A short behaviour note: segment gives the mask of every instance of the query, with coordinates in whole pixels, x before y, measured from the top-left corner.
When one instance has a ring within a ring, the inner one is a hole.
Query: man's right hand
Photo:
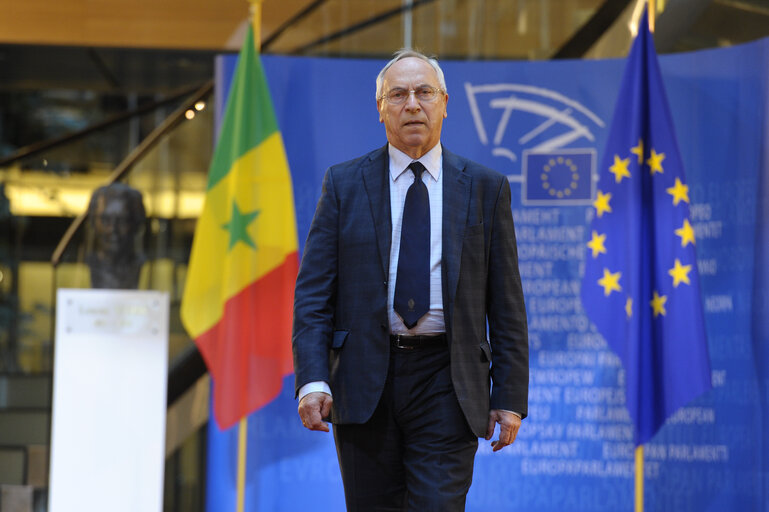
[[[309,430],[329,432],[329,427],[323,420],[330,412],[333,401],[331,395],[321,392],[311,392],[304,396],[300,401],[298,407],[298,412],[303,425]]]

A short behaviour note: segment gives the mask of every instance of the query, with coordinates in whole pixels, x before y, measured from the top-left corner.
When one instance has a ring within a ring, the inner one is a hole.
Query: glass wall
[[[577,29],[583,25],[603,2],[599,0],[482,0],[476,1],[454,0],[437,1],[420,4],[411,11],[400,11],[405,6],[418,3],[397,0],[383,1],[370,0],[361,2],[353,9],[342,7],[351,4],[343,0],[330,0],[324,7],[301,21],[292,32],[281,38],[271,47],[271,51],[319,55],[388,55],[401,46],[410,45],[443,58],[480,59],[548,59]],[[337,38],[327,41],[323,41],[330,34],[339,34]]]
[[[34,485],[35,510],[45,510],[47,455],[51,403],[50,398],[56,289],[62,288],[92,288],[92,265],[100,250],[95,215],[83,218],[95,189],[110,182],[114,169],[123,167],[137,147],[189,98],[185,97],[62,144],[16,160],[0,168],[0,444],[9,446],[0,450],[0,483]],[[196,218],[201,210],[213,138],[213,112],[207,105],[211,94],[185,111],[181,121],[130,167],[120,182],[139,191],[146,214],[133,245],[122,250],[135,251],[142,261],[137,284],[138,289],[166,291],[171,299],[169,359],[171,367],[194,346],[179,321],[179,308]],[[182,440],[167,460],[166,510],[195,510],[202,494],[202,436],[201,432]],[[67,95],[74,120],[86,117],[91,94]],[[62,94],[41,95],[39,100],[56,102]],[[30,472],[42,475],[32,483]],[[50,114],[55,121],[61,116]]]
[[[183,51],[164,49],[87,48],[0,44],[0,483],[32,487],[35,509],[45,511],[55,302],[56,289],[92,287],[90,259],[96,249],[93,219],[83,218],[94,190],[108,182],[114,172],[170,115],[190,100],[192,92],[213,76],[213,51]],[[445,59],[546,59],[556,54],[605,5],[602,0],[289,0],[264,3],[265,52],[307,56],[384,58],[403,45],[410,45]],[[137,288],[169,292],[171,307],[169,359],[172,368],[186,362],[193,345],[179,321],[179,309],[196,219],[201,209],[214,136],[211,96],[182,110],[188,114],[133,165],[120,181],[141,193],[146,216],[134,248],[142,257]],[[684,25],[685,33],[666,35],[662,16],[658,41],[666,41],[670,51],[734,43],[769,34],[769,12],[763,0],[709,2]],[[169,452],[166,469],[165,511],[202,511],[205,438],[196,424]],[[626,21],[639,2],[632,0],[612,27],[614,34],[600,45],[599,56],[621,56],[629,39]],[[248,7],[244,4],[242,24],[233,27],[233,41],[242,34]],[[675,17],[676,2],[657,2]]]

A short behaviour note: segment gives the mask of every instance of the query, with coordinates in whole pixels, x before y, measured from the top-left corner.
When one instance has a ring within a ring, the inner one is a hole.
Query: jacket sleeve
[[[527,407],[529,374],[527,320],[519,271],[514,224],[512,216],[510,187],[507,180],[503,179],[498,192],[491,232],[487,284],[487,315],[492,356],[491,373],[492,385],[490,407],[518,412],[525,418],[528,411]]]
[[[305,245],[295,289],[292,342],[295,378],[295,394],[305,384],[316,381],[329,382],[328,358],[334,320],[334,307],[336,295],[338,264],[338,228],[339,206],[334,187],[332,168],[325,173],[321,194]]]

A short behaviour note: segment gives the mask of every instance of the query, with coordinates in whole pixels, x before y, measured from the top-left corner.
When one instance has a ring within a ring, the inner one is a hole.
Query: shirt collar
[[[392,145],[388,143],[389,165],[389,169],[392,181],[394,181],[403,173],[407,170],[413,159]],[[417,160],[423,164],[432,178],[437,181],[440,175],[442,167],[442,145],[438,142],[433,148]]]

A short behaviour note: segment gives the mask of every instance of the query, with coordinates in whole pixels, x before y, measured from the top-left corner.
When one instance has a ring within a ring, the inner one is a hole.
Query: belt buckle
[[[396,334],[398,335],[395,335],[395,348],[403,350],[413,350],[415,347],[412,345],[402,345],[400,341],[406,337],[400,334]]]

